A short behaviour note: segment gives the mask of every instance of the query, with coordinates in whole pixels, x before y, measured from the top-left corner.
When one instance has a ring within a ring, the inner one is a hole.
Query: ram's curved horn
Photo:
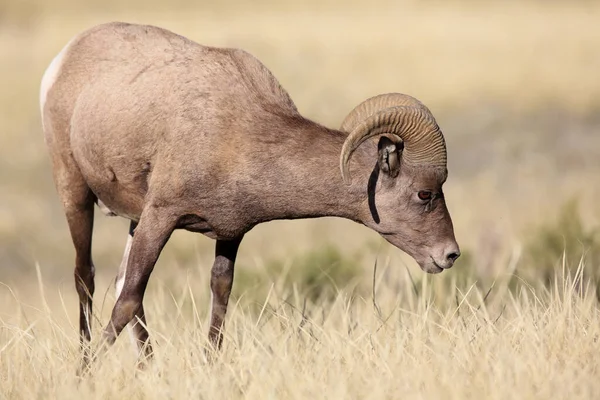
[[[362,103],[353,110],[344,121],[342,129],[350,132],[343,146],[340,157],[340,168],[344,181],[349,182],[349,161],[352,154],[363,142],[372,137],[385,134],[395,136],[404,143],[403,162],[410,165],[424,165],[445,167],[447,158],[444,138],[431,112],[419,101],[409,96],[394,93],[374,97]]]

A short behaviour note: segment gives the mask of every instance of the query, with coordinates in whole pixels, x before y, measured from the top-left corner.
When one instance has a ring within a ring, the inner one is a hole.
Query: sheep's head
[[[452,222],[445,203],[442,188],[447,176],[445,142],[442,134],[431,112],[419,101],[409,96],[393,93],[374,97],[363,102],[352,111],[342,124],[342,130],[349,132],[341,153],[340,164],[343,179],[349,183],[349,161],[353,152],[367,139],[379,137],[377,164],[372,172],[367,189],[369,210],[371,217],[365,224],[378,232],[387,240],[413,257],[425,272],[436,273],[451,267],[460,254],[454,235]]]

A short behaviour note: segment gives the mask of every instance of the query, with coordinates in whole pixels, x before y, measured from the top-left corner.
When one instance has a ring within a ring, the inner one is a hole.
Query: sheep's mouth
[[[431,264],[434,268],[430,271],[426,271],[429,273],[434,274],[438,274],[442,272],[446,268],[441,267],[430,255],[431,263]]]
[[[398,240],[398,236],[396,234],[388,232],[377,232],[385,239],[390,243],[396,247],[400,249],[412,257],[419,265],[422,270],[427,273],[432,274],[437,274],[441,273],[445,269],[437,263],[431,255],[420,254],[417,252],[413,252],[403,246],[401,241]],[[427,260],[426,256],[429,256],[430,261]]]

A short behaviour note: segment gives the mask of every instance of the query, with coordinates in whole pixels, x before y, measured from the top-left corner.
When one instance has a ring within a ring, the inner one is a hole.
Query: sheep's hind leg
[[[75,284],[79,299],[79,322],[80,344],[83,358],[81,369],[86,368],[89,363],[91,355],[89,345],[91,337],[91,330],[93,310],[93,296],[95,288],[94,280],[95,270],[92,260],[91,252],[94,215],[94,203],[95,197],[92,192],[87,186],[78,172],[69,174],[64,170],[62,174],[57,174],[57,188],[63,204],[69,228],[76,254],[74,276]]]
[[[152,356],[152,349],[146,325],[145,313],[142,305],[139,311],[135,316],[135,319],[126,326],[132,343],[141,362]],[[131,220],[128,238],[122,260],[119,269],[115,285],[115,295],[116,299],[119,299],[125,280],[129,256],[133,240],[135,230],[137,226],[137,222]],[[143,366],[142,362],[139,366]]]
[[[216,350],[220,349],[223,339],[223,332],[224,320],[232,287],[234,275],[234,266],[237,253],[242,237],[230,241],[216,240],[215,259],[211,273],[211,288],[212,300],[211,321],[209,335],[209,339]]]

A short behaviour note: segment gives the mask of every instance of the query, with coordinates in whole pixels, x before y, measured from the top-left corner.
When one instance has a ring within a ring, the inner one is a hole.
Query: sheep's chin
[[[431,274],[438,274],[444,271],[445,270],[441,267],[432,262],[428,262],[424,264],[420,264],[421,269],[425,272]]]

